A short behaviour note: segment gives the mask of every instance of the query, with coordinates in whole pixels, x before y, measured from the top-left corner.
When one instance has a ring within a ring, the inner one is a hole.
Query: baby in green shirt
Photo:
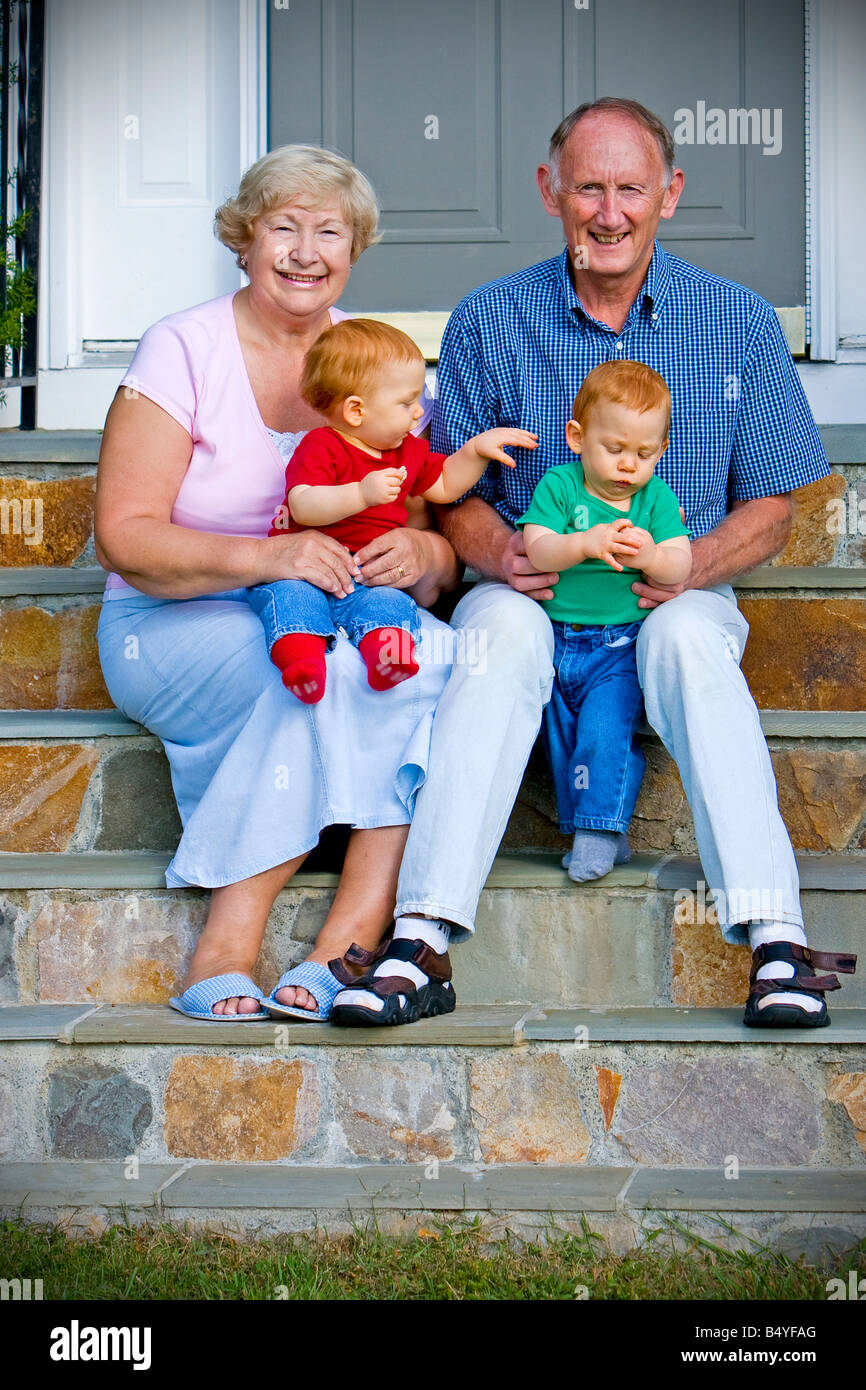
[[[555,783],[561,830],[575,834],[571,853],[564,862],[576,882],[600,877],[629,856],[626,832],[636,804],[644,769],[644,757],[635,737],[645,715],[634,654],[641,621],[647,616],[631,589],[636,570],[657,584],[683,583],[691,571],[691,547],[675,493],[653,471],[667,446],[671,407],[670,393],[662,377],[642,362],[606,362],[587,374],[575,401],[565,435],[576,462],[547,470],[536,488],[529,507],[517,524],[524,528],[527,555],[537,570],[561,572],[551,600],[544,602],[554,630],[556,680],[552,697],[545,711],[544,735]]]

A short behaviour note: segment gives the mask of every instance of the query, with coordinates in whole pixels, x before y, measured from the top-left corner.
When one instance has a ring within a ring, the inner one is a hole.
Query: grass
[[[261,1241],[236,1240],[224,1235],[202,1235],[165,1227],[114,1227],[96,1238],[70,1238],[61,1227],[0,1223],[0,1278],[42,1278],[45,1299],[74,1300],[332,1300],[572,1300],[577,1297],[606,1300],[826,1300],[826,1282],[864,1264],[866,1242],[824,1270],[767,1250],[731,1253],[669,1221],[661,1228],[643,1234],[649,1243],[637,1251],[617,1256],[587,1226],[581,1236],[554,1232],[542,1244],[492,1239],[478,1227],[456,1230],[444,1224],[400,1241],[367,1229],[342,1238],[281,1236]]]

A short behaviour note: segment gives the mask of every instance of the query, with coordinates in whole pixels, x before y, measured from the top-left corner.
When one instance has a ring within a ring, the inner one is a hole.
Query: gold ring
[[[398,574],[401,579],[405,576],[405,572],[403,567],[401,564],[397,569]]]

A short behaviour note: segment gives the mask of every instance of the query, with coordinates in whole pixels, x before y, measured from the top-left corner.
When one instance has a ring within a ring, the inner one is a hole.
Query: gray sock
[[[576,883],[604,877],[616,864],[628,862],[630,858],[630,850],[626,834],[598,830],[578,829],[575,833],[572,849],[561,861],[568,870],[569,876]]]

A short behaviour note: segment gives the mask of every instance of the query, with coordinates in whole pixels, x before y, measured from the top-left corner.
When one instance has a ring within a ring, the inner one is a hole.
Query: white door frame
[[[806,37],[806,167],[807,298],[811,360],[836,361],[838,348],[837,281],[836,247],[838,174],[836,157],[837,109],[837,51],[840,17],[836,0],[805,0]]]

